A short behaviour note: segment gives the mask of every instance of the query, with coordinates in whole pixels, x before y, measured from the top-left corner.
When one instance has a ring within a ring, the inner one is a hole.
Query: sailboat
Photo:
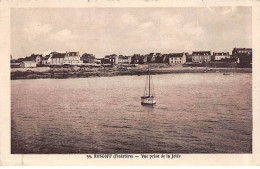
[[[156,100],[154,90],[152,92],[151,87],[151,78],[150,69],[150,65],[148,61],[148,85],[149,85],[148,90],[148,94],[146,88],[147,86],[145,86],[145,89],[144,94],[141,98],[141,104],[144,105],[152,105],[156,104]]]

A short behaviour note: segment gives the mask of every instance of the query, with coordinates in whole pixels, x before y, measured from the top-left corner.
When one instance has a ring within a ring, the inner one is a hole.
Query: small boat
[[[148,90],[148,94],[147,91],[147,86],[146,84],[144,94],[141,98],[141,104],[144,105],[152,105],[156,104],[156,99],[155,95],[154,90],[152,90],[153,88],[153,86],[151,90],[151,80],[152,82],[151,78],[150,69],[150,65],[148,61],[148,87],[149,85]]]

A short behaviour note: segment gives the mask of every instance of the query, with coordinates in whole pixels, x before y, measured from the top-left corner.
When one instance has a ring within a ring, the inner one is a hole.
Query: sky
[[[11,53],[14,58],[26,57],[34,53],[44,54],[45,55],[53,51],[61,52],[72,51],[79,51],[81,54],[86,53],[91,53],[100,58],[110,54],[121,54],[125,55],[140,54],[145,54],[155,52],[167,53],[180,52],[187,52],[207,50],[214,52],[231,52],[234,47],[241,47],[252,48],[252,7],[181,7],[175,8],[171,7],[169,8],[13,8],[11,11]]]

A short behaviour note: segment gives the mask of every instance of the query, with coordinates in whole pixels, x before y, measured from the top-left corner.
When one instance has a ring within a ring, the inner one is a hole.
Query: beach
[[[148,74],[147,65],[139,65],[130,67],[126,66],[84,66],[78,67],[80,66],[56,67],[47,67],[25,68],[11,68],[11,80],[20,79],[44,79],[48,78],[53,79],[79,78],[98,77],[120,76],[127,75],[144,75]],[[159,64],[155,64],[151,66],[151,74],[160,74],[183,73],[252,73],[252,68],[223,68],[201,67],[193,67],[171,66]]]

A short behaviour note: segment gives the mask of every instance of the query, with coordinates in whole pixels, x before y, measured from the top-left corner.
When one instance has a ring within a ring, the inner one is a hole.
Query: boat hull
[[[144,105],[152,105],[156,104],[156,100],[155,97],[141,97],[141,104]]]

